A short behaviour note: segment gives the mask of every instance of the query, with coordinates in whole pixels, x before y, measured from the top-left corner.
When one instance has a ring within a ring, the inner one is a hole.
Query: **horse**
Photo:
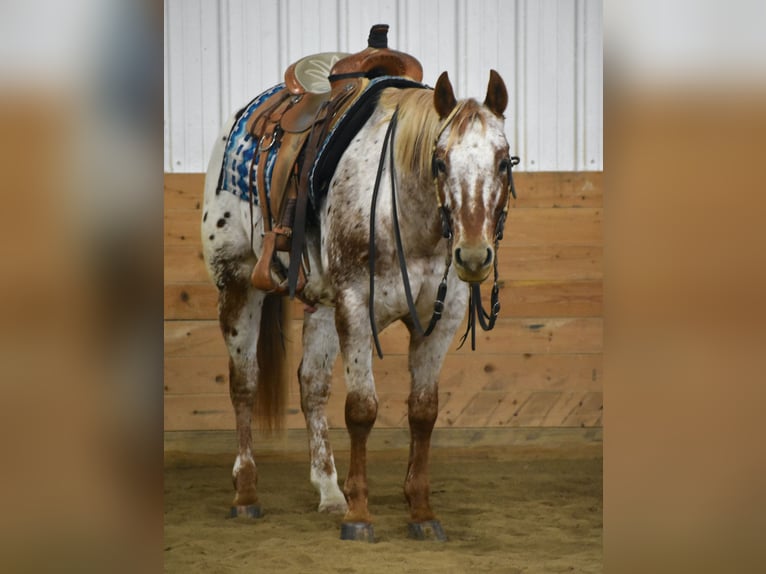
[[[446,71],[433,87],[386,88],[380,93],[372,113],[340,157],[325,194],[317,199],[306,232],[307,281],[303,294],[311,303],[304,314],[302,358],[298,373],[301,406],[308,432],[310,459],[310,481],[319,494],[318,511],[343,514],[340,538],[374,540],[369,504],[365,445],[375,422],[378,404],[371,363],[378,330],[400,321],[409,329],[409,369],[412,384],[407,402],[411,445],[403,492],[409,507],[409,528],[411,537],[447,539],[429,501],[429,453],[431,437],[438,411],[438,381],[442,364],[476,287],[497,270],[497,249],[510,200],[512,159],[504,130],[504,113],[509,97],[501,76],[492,69],[483,103],[471,98],[458,101]],[[249,278],[263,246],[264,206],[254,205],[226,183],[221,173],[236,115],[225,123],[211,157],[205,183],[201,229],[205,264],[219,291],[219,322],[229,357],[229,390],[236,421],[238,449],[232,472],[235,493],[231,515],[258,517],[261,513],[257,490],[257,474],[251,430],[254,414],[273,427],[283,412],[286,380],[280,325],[284,296],[254,288]],[[340,490],[325,410],[330,393],[333,365],[339,353],[343,361],[346,388],[345,422],[350,438],[349,472]],[[394,193],[377,193],[392,187]],[[481,309],[479,319],[489,316]]]

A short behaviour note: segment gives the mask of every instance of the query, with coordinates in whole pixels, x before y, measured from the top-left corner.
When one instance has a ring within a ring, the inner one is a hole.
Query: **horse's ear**
[[[497,117],[504,118],[503,113],[507,107],[508,99],[507,89],[503,80],[499,74],[494,69],[490,71],[490,77],[486,97],[484,103]]]
[[[457,104],[453,89],[446,71],[444,71],[438,79],[434,91],[434,106],[441,120],[447,117]]]

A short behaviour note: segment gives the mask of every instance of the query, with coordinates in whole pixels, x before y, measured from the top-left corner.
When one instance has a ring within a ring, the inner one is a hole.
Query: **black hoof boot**
[[[447,537],[438,519],[416,523],[412,522],[408,524],[408,537],[417,540],[433,540],[441,542],[447,541]]]
[[[239,517],[246,518],[261,518],[263,514],[262,515],[262,510],[260,505],[254,505],[232,506],[229,513],[228,518],[235,518]]]
[[[341,532],[340,536],[341,540],[349,540],[364,541],[372,543],[375,542],[373,526],[369,523],[363,522],[345,522],[341,524]]]

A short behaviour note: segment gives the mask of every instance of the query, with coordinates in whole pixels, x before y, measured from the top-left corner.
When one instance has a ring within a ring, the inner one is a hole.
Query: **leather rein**
[[[386,156],[388,151],[391,186],[392,218],[396,250],[408,307],[413,326],[421,336],[429,336],[442,316],[447,290],[447,278],[451,266],[453,234],[448,209],[443,205],[439,191],[436,151],[438,140],[454,118],[461,106],[457,104],[442,123],[434,139],[432,146],[432,172],[438,209],[441,217],[443,237],[447,239],[447,252],[444,272],[438,288],[432,315],[425,330],[420,322],[415,306],[408,274],[398,218],[394,150],[394,141],[398,118],[398,106],[393,114],[386,131],[373,190],[370,214],[369,261],[370,290],[368,307],[370,323],[374,342],[378,356],[383,359],[374,312],[375,268],[375,221],[377,202]],[[469,310],[467,328],[457,349],[461,348],[470,332],[472,350],[475,350],[475,331],[477,319],[481,328],[486,331],[493,330],[500,308],[499,299],[497,250],[502,237],[511,197],[517,199],[512,176],[512,168],[520,163],[519,157],[512,156],[506,160],[509,192],[508,198],[496,225],[494,244],[495,251],[494,264],[494,282],[491,294],[491,306],[488,314],[481,303],[480,283],[471,283],[469,294]]]

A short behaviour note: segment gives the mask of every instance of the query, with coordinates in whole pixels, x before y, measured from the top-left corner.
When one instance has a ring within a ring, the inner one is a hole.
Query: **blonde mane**
[[[438,115],[434,106],[434,91],[429,89],[409,88],[385,90],[381,95],[380,106],[387,111],[385,121],[389,121],[398,105],[399,111],[399,118],[396,131],[394,152],[396,165],[403,175],[414,175],[431,179],[431,165],[434,140],[442,127],[442,122]],[[481,113],[481,105],[472,99],[457,102],[460,108],[452,119],[446,148],[447,152],[474,121],[479,121],[483,131],[486,127],[485,119]]]

